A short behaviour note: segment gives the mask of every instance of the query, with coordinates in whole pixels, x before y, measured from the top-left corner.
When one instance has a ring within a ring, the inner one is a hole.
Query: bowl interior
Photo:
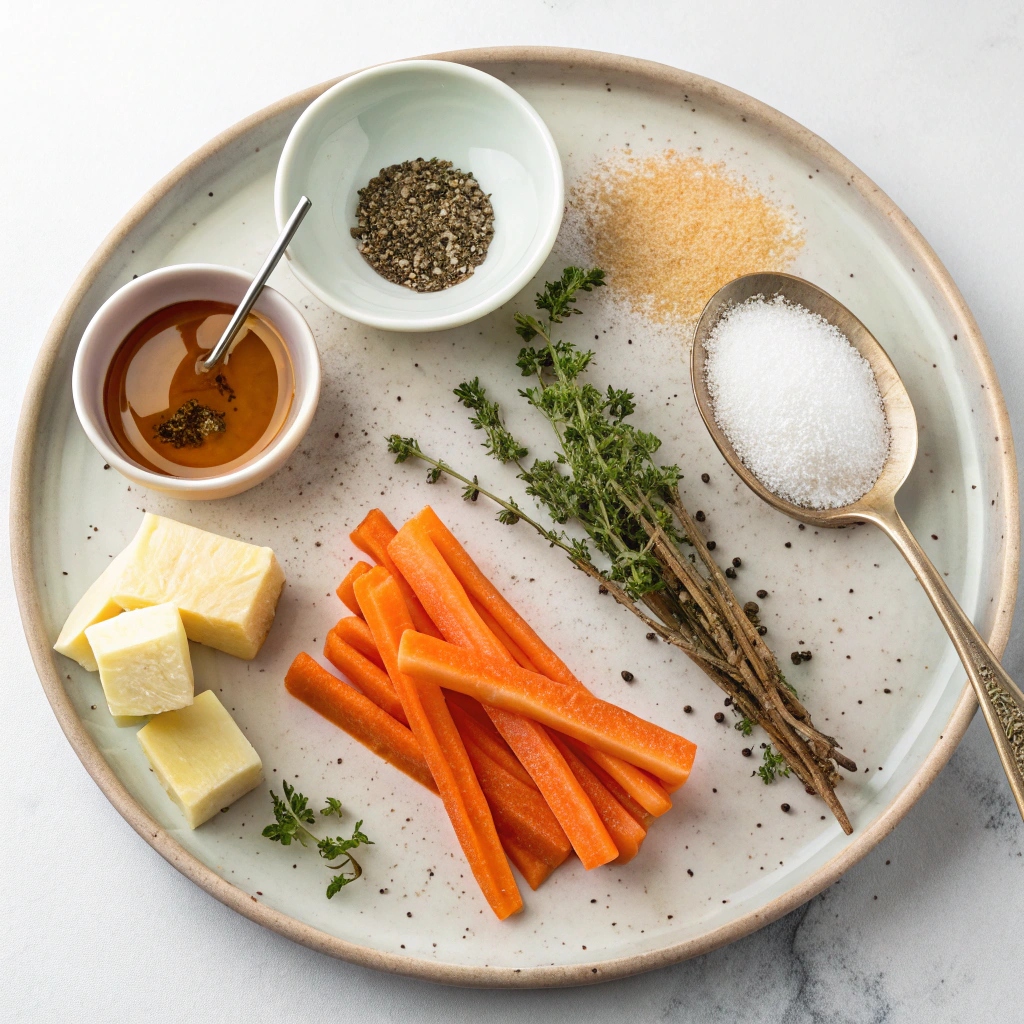
[[[74,373],[75,404],[83,427],[93,442],[121,473],[127,470],[132,478],[153,483],[161,489],[201,490],[234,475],[251,473],[255,466],[292,441],[292,435],[310,416],[310,403],[315,407],[319,390],[319,361],[312,335],[302,316],[283,295],[267,286],[253,307],[277,328],[291,359],[294,376],[294,397],[285,422],[268,446],[245,466],[232,472],[188,479],[160,476],[141,468],[121,449],[107,423],[103,409],[103,391],[107,370],[114,353],[131,330],[147,316],[175,302],[202,299],[238,304],[247,289],[251,277],[239,269],[209,265],[169,266],[134,280],[117,292],[100,308],[82,336]]]
[[[294,129],[282,157],[276,195],[278,219],[285,218],[303,193],[310,197],[314,205],[289,251],[295,273],[322,299],[345,314],[382,326],[411,330],[440,326],[438,321],[476,310],[503,293],[478,315],[499,304],[521,287],[545,258],[559,227],[563,203],[561,165],[549,132],[531,106],[499,80],[464,66],[434,60],[386,66],[353,76],[328,91],[308,108]],[[448,159],[459,169],[472,173],[492,200],[496,229],[485,261],[468,280],[440,292],[422,293],[391,283],[376,273],[359,254],[349,229],[356,225],[357,193],[381,168],[418,157]]]

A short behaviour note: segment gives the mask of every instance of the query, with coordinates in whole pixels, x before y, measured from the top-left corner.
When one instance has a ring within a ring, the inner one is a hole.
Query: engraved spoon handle
[[[953,596],[941,575],[925,553],[892,504],[876,509],[868,517],[885,532],[904,556],[933,605],[967,672],[994,740],[1020,813],[1024,817],[1024,695],[1005,671]]]

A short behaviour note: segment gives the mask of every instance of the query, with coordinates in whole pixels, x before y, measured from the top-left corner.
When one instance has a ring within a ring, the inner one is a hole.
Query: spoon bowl
[[[705,306],[695,328],[690,364],[691,382],[698,409],[714,441],[733,470],[764,501],[785,514],[816,527],[839,527],[869,522],[881,527],[904,556],[937,612],[969,676],[992,735],[1020,813],[1024,817],[1024,695],[1001,666],[895,508],[895,496],[912,469],[917,454],[918,430],[911,399],[892,361],[865,325],[836,299],[809,282],[786,274],[760,273],[738,278],[717,291]],[[870,365],[879,391],[890,434],[890,450],[874,486],[857,500],[839,508],[817,509],[797,505],[771,492],[744,464],[716,420],[705,371],[708,338],[725,311],[758,295],[768,299],[779,296],[818,315],[837,328]]]
[[[804,279],[780,273],[757,273],[736,279],[716,292],[705,306],[696,326],[691,353],[691,382],[698,409],[710,434],[729,464],[745,483],[767,503],[791,517],[816,527],[836,527],[866,522],[879,512],[893,506],[896,493],[908,477],[916,458],[918,443],[917,421],[909,395],[893,363],[879,342],[856,316],[830,295]],[[838,508],[818,509],[797,505],[773,493],[745,466],[715,419],[713,402],[706,378],[707,343],[711,333],[725,311],[756,296],[770,299],[778,295],[819,315],[838,329],[870,365],[879,390],[890,435],[890,449],[881,472],[871,489],[855,502]]]

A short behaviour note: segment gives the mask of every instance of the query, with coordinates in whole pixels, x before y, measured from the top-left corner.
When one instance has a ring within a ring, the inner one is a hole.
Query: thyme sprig
[[[340,872],[332,877],[325,893],[329,900],[346,885],[360,877],[363,870],[351,851],[361,845],[374,845],[361,830],[362,821],[357,821],[350,838],[317,837],[307,826],[317,821],[306,797],[284,780],[283,785],[285,800],[270,791],[276,823],[266,826],[261,833],[264,837],[288,847],[295,840],[304,847],[314,844],[321,858],[328,861],[340,860],[335,864],[328,864],[329,870]],[[319,812],[322,817],[336,816],[340,819],[343,813],[341,802],[336,798],[328,796],[325,806]]]
[[[853,829],[833,789],[839,778],[837,765],[855,772],[857,766],[837,749],[837,740],[816,730],[804,705],[784,678],[774,656],[742,608],[682,500],[679,489],[680,469],[655,463],[661,440],[628,422],[636,407],[633,393],[609,386],[603,391],[583,378],[595,354],[553,337],[553,326],[581,312],[576,303],[581,294],[604,285],[602,270],[571,267],[536,296],[536,308],[547,313],[546,323],[531,315],[515,314],[516,330],[525,343],[516,364],[533,383],[518,393],[548,421],[559,443],[554,457],[526,463],[528,452],[505,425],[498,403],[491,400],[477,377],[454,390],[457,399],[471,411],[471,424],[485,434],[484,448],[502,463],[514,465],[530,496],[538,500],[558,528],[552,529],[533,519],[513,498],[503,499],[443,461],[423,452],[416,439],[391,436],[387,445],[399,463],[413,458],[427,463],[429,483],[447,475],[463,483],[463,497],[475,502],[481,494],[499,505],[498,520],[509,525],[524,521],[663,639],[688,654],[729,696],[744,736],[759,724],[769,736],[758,774],[766,784],[793,771],[809,791],[820,794],[848,834]],[[583,528],[586,541],[559,529],[572,522]],[[608,561],[605,570],[596,567],[591,547]]]

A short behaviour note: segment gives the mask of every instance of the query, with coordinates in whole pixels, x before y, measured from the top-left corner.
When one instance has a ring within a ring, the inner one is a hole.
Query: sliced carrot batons
[[[332,629],[337,636],[354,648],[383,671],[384,665],[376,646],[369,628],[360,616],[353,615],[344,617],[338,621]]]
[[[339,584],[336,591],[338,597],[355,616],[359,616],[360,612],[354,591],[354,581],[364,575],[373,567],[365,561],[357,561]]]
[[[437,639],[410,631],[402,637],[398,660],[401,671],[418,680],[469,694],[484,703],[526,716],[604,752],[614,754],[671,782],[684,782],[689,775],[696,748],[693,743],[581,689],[573,691],[538,674],[504,662],[496,661]]]
[[[429,683],[418,684],[398,669],[397,658],[399,642],[404,632],[412,632],[412,619],[396,580],[379,565],[355,582],[356,597],[401,701],[411,728],[429,768],[471,870],[495,915],[502,919],[522,909],[522,900],[495,828],[492,815],[461,738],[449,712],[440,688]]]
[[[402,705],[389,676],[353,647],[340,638],[335,629],[331,629],[325,639],[324,656],[336,668],[359,690],[375,704],[402,724],[408,727],[408,722]]]
[[[422,755],[419,744],[410,730],[374,704],[364,695],[334,676],[305,653],[300,653],[294,660],[285,677],[285,686],[291,694],[336,725],[386,761],[436,793],[437,787]]]

